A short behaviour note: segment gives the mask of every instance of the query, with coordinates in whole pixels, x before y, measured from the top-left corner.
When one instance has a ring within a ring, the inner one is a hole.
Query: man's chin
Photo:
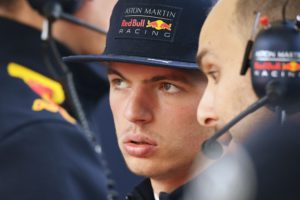
[[[134,159],[126,160],[126,164],[129,170],[133,173],[139,176],[150,177],[152,176],[155,171],[156,169],[157,171],[157,166],[156,164],[156,168],[150,160],[151,163],[148,162],[150,161],[145,161],[145,159],[141,159],[135,158]]]
[[[146,177],[151,177],[153,172],[150,172],[153,170],[148,170],[142,167],[138,167],[137,166],[133,167],[128,167],[131,172],[136,175]]]

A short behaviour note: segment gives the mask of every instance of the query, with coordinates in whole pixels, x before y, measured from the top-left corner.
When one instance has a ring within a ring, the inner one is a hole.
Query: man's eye
[[[207,77],[215,81],[216,83],[218,79],[218,72],[216,71],[210,71],[208,72],[207,73]]]
[[[171,93],[176,93],[180,91],[180,89],[176,86],[170,83],[162,83],[161,88],[163,90],[166,92]]]
[[[128,86],[127,82],[122,79],[113,79],[111,82],[111,86],[113,86],[115,88],[120,89],[124,89],[128,87]]]

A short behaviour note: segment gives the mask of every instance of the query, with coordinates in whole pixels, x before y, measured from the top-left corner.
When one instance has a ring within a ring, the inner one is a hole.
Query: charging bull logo
[[[59,113],[64,119],[73,124],[77,121],[72,117],[61,107],[59,105],[63,103],[65,99],[64,92],[62,86],[57,82],[36,72],[15,63],[10,63],[8,66],[8,72],[10,76],[21,79],[30,87],[32,91],[33,91],[41,97],[33,101],[32,110],[37,112],[45,110],[51,112],[55,113]]]
[[[148,19],[147,26],[145,27],[149,27],[157,30],[166,30],[171,31],[172,26],[171,22],[170,24],[163,22],[165,21],[160,20],[152,21],[152,22],[149,20]]]
[[[76,123],[76,120],[68,114],[66,110],[64,110],[64,109],[53,102],[49,100],[45,99],[36,99],[33,104],[32,106],[32,110],[35,111],[41,111],[46,110],[50,112],[56,113],[60,113],[62,117],[71,123],[74,124]]]
[[[296,63],[298,62],[293,61],[292,62],[284,64],[282,67],[283,70],[285,70],[293,72],[300,71],[300,64]]]

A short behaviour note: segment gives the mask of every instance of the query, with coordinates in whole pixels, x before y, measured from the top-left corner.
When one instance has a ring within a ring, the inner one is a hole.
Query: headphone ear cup
[[[295,111],[299,112],[300,104],[300,33],[295,27],[292,21],[282,22],[275,23],[269,28],[260,32],[255,39],[253,47],[253,52],[250,67],[251,67],[252,85],[254,90],[258,97],[262,97],[269,92],[268,87],[269,83],[274,83],[272,88],[274,92],[280,94],[275,90],[282,91],[282,95],[279,95],[279,98],[272,103],[272,99],[270,103],[271,108],[279,106],[290,113]]]
[[[43,9],[45,5],[49,2],[51,2],[55,1],[59,3],[62,7],[62,8],[65,13],[72,14],[74,13],[79,9],[83,2],[83,0],[28,0],[28,1],[32,8],[36,10],[41,14],[43,14]]]

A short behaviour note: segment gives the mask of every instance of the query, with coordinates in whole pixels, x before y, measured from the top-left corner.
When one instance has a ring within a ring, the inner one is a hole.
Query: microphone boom
[[[216,159],[220,157],[222,155],[223,151],[222,145],[217,141],[217,139],[226,133],[230,128],[236,124],[245,117],[268,103],[269,99],[268,96],[265,96],[260,99],[251,105],[237,116],[234,118],[220,130],[218,131],[208,139],[202,144],[202,150],[204,154],[208,157],[212,159]]]

